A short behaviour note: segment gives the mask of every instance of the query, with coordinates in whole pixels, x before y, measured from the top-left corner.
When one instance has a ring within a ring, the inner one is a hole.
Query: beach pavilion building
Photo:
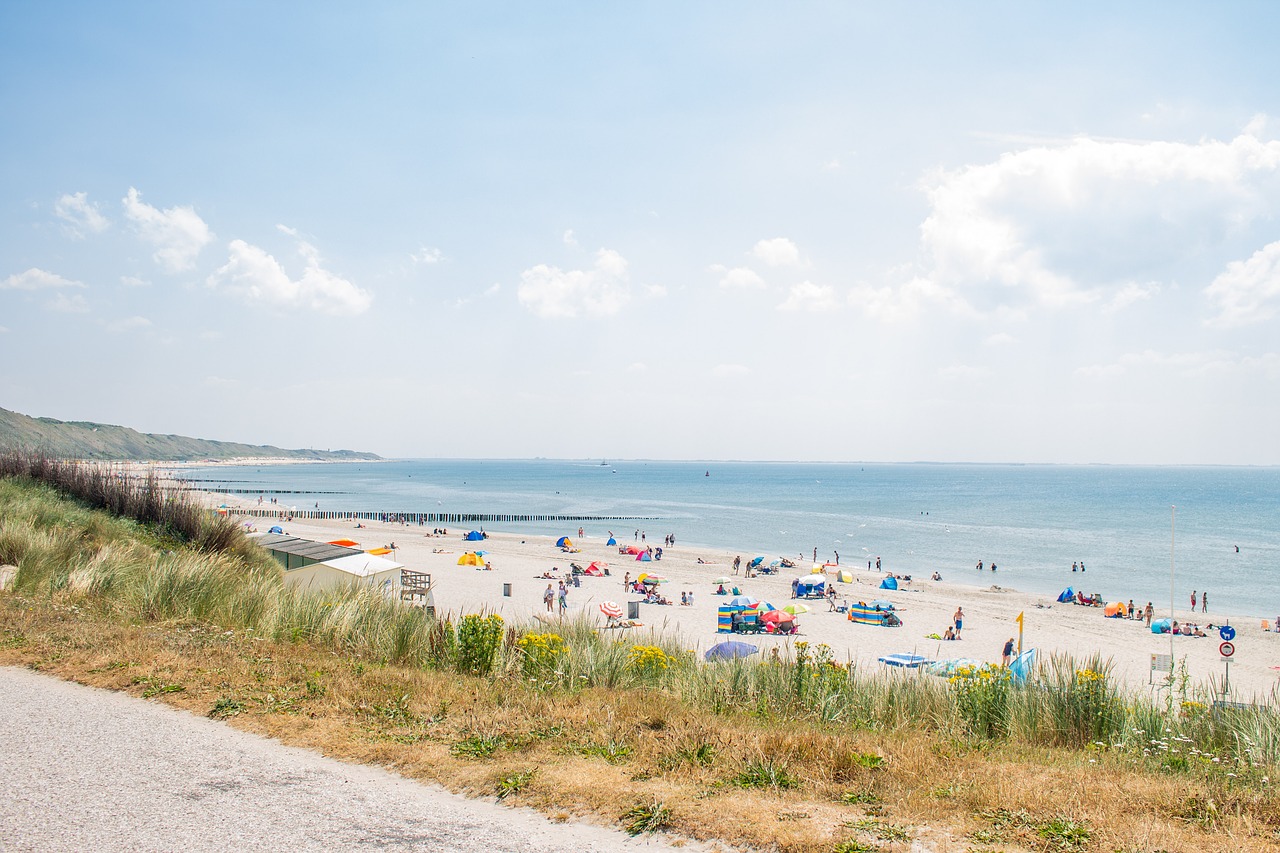
[[[390,597],[399,597],[402,564],[355,548],[279,534],[251,534],[250,538],[269,551],[283,569],[286,583],[316,590],[328,590],[355,583],[382,589]]]

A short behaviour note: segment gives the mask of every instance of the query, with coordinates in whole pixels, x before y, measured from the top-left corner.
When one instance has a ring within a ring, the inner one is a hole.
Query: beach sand
[[[569,586],[568,617],[584,615],[605,625],[600,602],[628,603],[641,597],[624,589],[623,574],[655,573],[669,579],[660,589],[674,605],[640,604],[641,627],[615,631],[619,638],[640,641],[652,631],[679,638],[681,645],[700,652],[731,636],[716,633],[717,607],[729,599],[715,595],[712,579],[729,575],[742,593],[783,607],[791,602],[791,579],[810,572],[812,562],[755,579],[732,575],[733,558],[741,555],[743,567],[755,554],[682,546],[666,548],[660,562],[640,562],[607,545],[608,531],[591,529],[580,539],[575,528],[532,535],[486,530],[490,537],[480,543],[463,541],[464,529],[450,529],[445,536],[432,536],[430,527],[377,522],[321,521],[300,519],[282,524],[287,534],[322,541],[351,537],[367,550],[395,543],[395,559],[409,568],[432,573],[438,613],[495,612],[517,623],[560,618],[546,613],[542,597],[549,580],[539,577],[549,570],[568,577],[571,561],[583,567],[596,560],[608,563],[611,577],[581,577],[581,587]],[[998,663],[1006,640],[1018,637],[1017,615],[1024,614],[1023,648],[1037,648],[1042,663],[1055,653],[1072,655],[1080,666],[1094,654],[1110,661],[1113,676],[1133,691],[1155,691],[1164,674],[1151,672],[1152,654],[1173,655],[1193,685],[1220,690],[1224,671],[1216,629],[1201,638],[1152,634],[1142,620],[1104,618],[1102,608],[1076,605],[1000,586],[997,573],[986,588],[915,577],[895,592],[878,588],[885,574],[854,565],[841,567],[853,572],[854,583],[836,583],[838,601],[888,600],[896,606],[904,624],[895,628],[853,624],[818,598],[805,601],[813,610],[798,617],[798,636],[754,635],[748,638],[766,656],[776,647],[784,656],[796,640],[829,644],[838,659],[848,659],[865,672],[886,669],[877,659],[893,653],[914,653],[932,660],[962,658]],[[1202,625],[1230,623],[1238,630],[1230,672],[1231,701],[1272,701],[1280,675],[1280,634],[1262,631],[1259,620],[1176,610],[1173,618]],[[486,552],[491,572],[456,564],[460,554],[478,547]],[[958,606],[965,612],[959,641],[938,641],[926,636],[946,631]],[[207,495],[210,505],[252,506],[254,502],[223,495]],[[578,553],[564,553],[553,544],[561,536],[570,536]],[[638,544],[629,530],[617,532],[620,545]],[[277,523],[267,519],[246,519],[262,531]],[[691,607],[679,604],[682,590],[694,593]],[[1168,605],[1156,604],[1156,619],[1169,615]],[[511,596],[503,596],[504,585],[511,584]]]

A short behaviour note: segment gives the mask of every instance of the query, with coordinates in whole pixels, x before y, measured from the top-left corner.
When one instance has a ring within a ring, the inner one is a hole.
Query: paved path
[[[0,851],[212,851],[415,850],[444,851],[558,851],[673,850],[654,840],[633,840],[618,832],[580,824],[553,824],[534,812],[461,797],[378,769],[343,763],[152,702],[62,681],[21,668],[0,668]]]

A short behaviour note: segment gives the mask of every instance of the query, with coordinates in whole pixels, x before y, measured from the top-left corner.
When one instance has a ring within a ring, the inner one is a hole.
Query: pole
[[[1170,566],[1170,604],[1171,610],[1170,621],[1170,663],[1169,680],[1172,687],[1174,675],[1174,635],[1172,627],[1174,608],[1174,575],[1175,571],[1174,552],[1176,521],[1176,505],[1172,505],[1171,510],[1171,543]]]

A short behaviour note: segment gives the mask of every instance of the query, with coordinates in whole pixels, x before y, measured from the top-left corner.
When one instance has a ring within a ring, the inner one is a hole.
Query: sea
[[[678,462],[606,460],[409,460],[371,462],[191,467],[179,473],[195,487],[276,498],[281,507],[349,512],[510,514],[609,517],[609,521],[489,524],[488,529],[543,535],[575,535],[581,525],[591,537],[662,544],[669,533],[677,544],[706,547],[743,556],[787,557],[807,566],[817,550],[818,561],[872,569],[925,579],[937,571],[949,582],[1056,595],[1066,587],[1115,599],[1189,609],[1191,593],[1209,593],[1208,612],[1275,619],[1280,610],[1280,468],[1196,466],[1158,467],[910,463]]]

